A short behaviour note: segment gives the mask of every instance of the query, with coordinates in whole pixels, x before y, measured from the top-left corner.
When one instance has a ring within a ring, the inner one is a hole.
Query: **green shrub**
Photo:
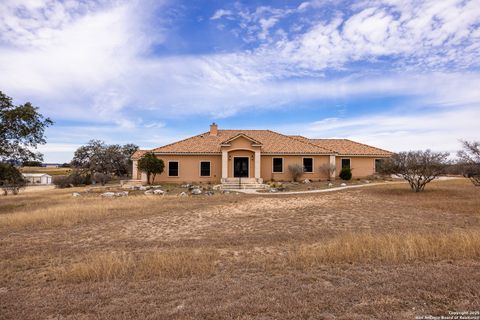
[[[342,180],[350,180],[352,177],[351,169],[347,167],[343,167],[339,175]]]

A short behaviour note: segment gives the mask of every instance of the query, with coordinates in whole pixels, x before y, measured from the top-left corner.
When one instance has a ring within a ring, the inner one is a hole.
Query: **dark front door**
[[[247,157],[235,157],[234,160],[234,177],[248,177],[249,175],[249,158]]]

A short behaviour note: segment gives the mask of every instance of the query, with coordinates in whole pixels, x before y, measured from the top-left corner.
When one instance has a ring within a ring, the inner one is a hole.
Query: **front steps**
[[[269,187],[268,185],[264,184],[262,179],[250,178],[224,178],[226,179],[222,179],[222,183],[219,187],[223,190],[248,189],[265,189]]]

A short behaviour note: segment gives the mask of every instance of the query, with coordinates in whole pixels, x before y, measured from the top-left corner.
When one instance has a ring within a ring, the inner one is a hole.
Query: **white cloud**
[[[222,18],[223,17],[232,15],[232,11],[229,10],[219,9],[214,14],[210,19],[211,20],[217,20]]]

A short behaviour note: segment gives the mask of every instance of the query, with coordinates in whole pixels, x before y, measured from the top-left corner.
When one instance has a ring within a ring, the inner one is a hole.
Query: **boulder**
[[[369,184],[371,182],[368,180],[363,181],[367,184]]]
[[[345,183],[343,183],[339,186],[344,187],[348,185]]]
[[[71,196],[76,197],[81,197],[81,194],[77,192],[75,192],[71,194],[73,195]]]
[[[204,194],[208,196],[214,195],[214,192],[209,190],[210,191],[206,191]]]
[[[181,192],[179,195],[180,197],[184,197],[189,195],[185,192]]]
[[[181,188],[189,188],[190,186],[190,184],[185,184],[181,185]]]
[[[228,190],[222,190],[222,194],[230,194],[230,191]]]
[[[271,188],[269,191],[269,192],[274,193],[278,192],[279,191],[275,188]]]
[[[155,192],[152,190],[147,190],[143,193],[146,195],[151,195]]]
[[[308,179],[306,179],[303,181],[304,184],[308,184],[312,182]]]
[[[194,188],[196,189],[192,189],[191,192],[193,195],[198,195],[202,193],[202,192],[203,191],[198,188]]]
[[[329,187],[333,187],[333,184],[332,183],[328,183],[327,187],[328,186]]]
[[[153,191],[153,194],[158,195],[164,195],[165,193],[166,192],[160,189],[157,189]]]
[[[100,195],[103,197],[108,197],[108,198],[116,196],[115,195],[115,193],[113,192],[105,192]]]
[[[150,189],[150,187],[146,186],[140,186],[139,185],[138,190],[143,191],[145,191]]]
[[[115,195],[117,197],[124,197],[128,196],[129,192],[127,191],[124,191],[120,192],[116,192]]]

